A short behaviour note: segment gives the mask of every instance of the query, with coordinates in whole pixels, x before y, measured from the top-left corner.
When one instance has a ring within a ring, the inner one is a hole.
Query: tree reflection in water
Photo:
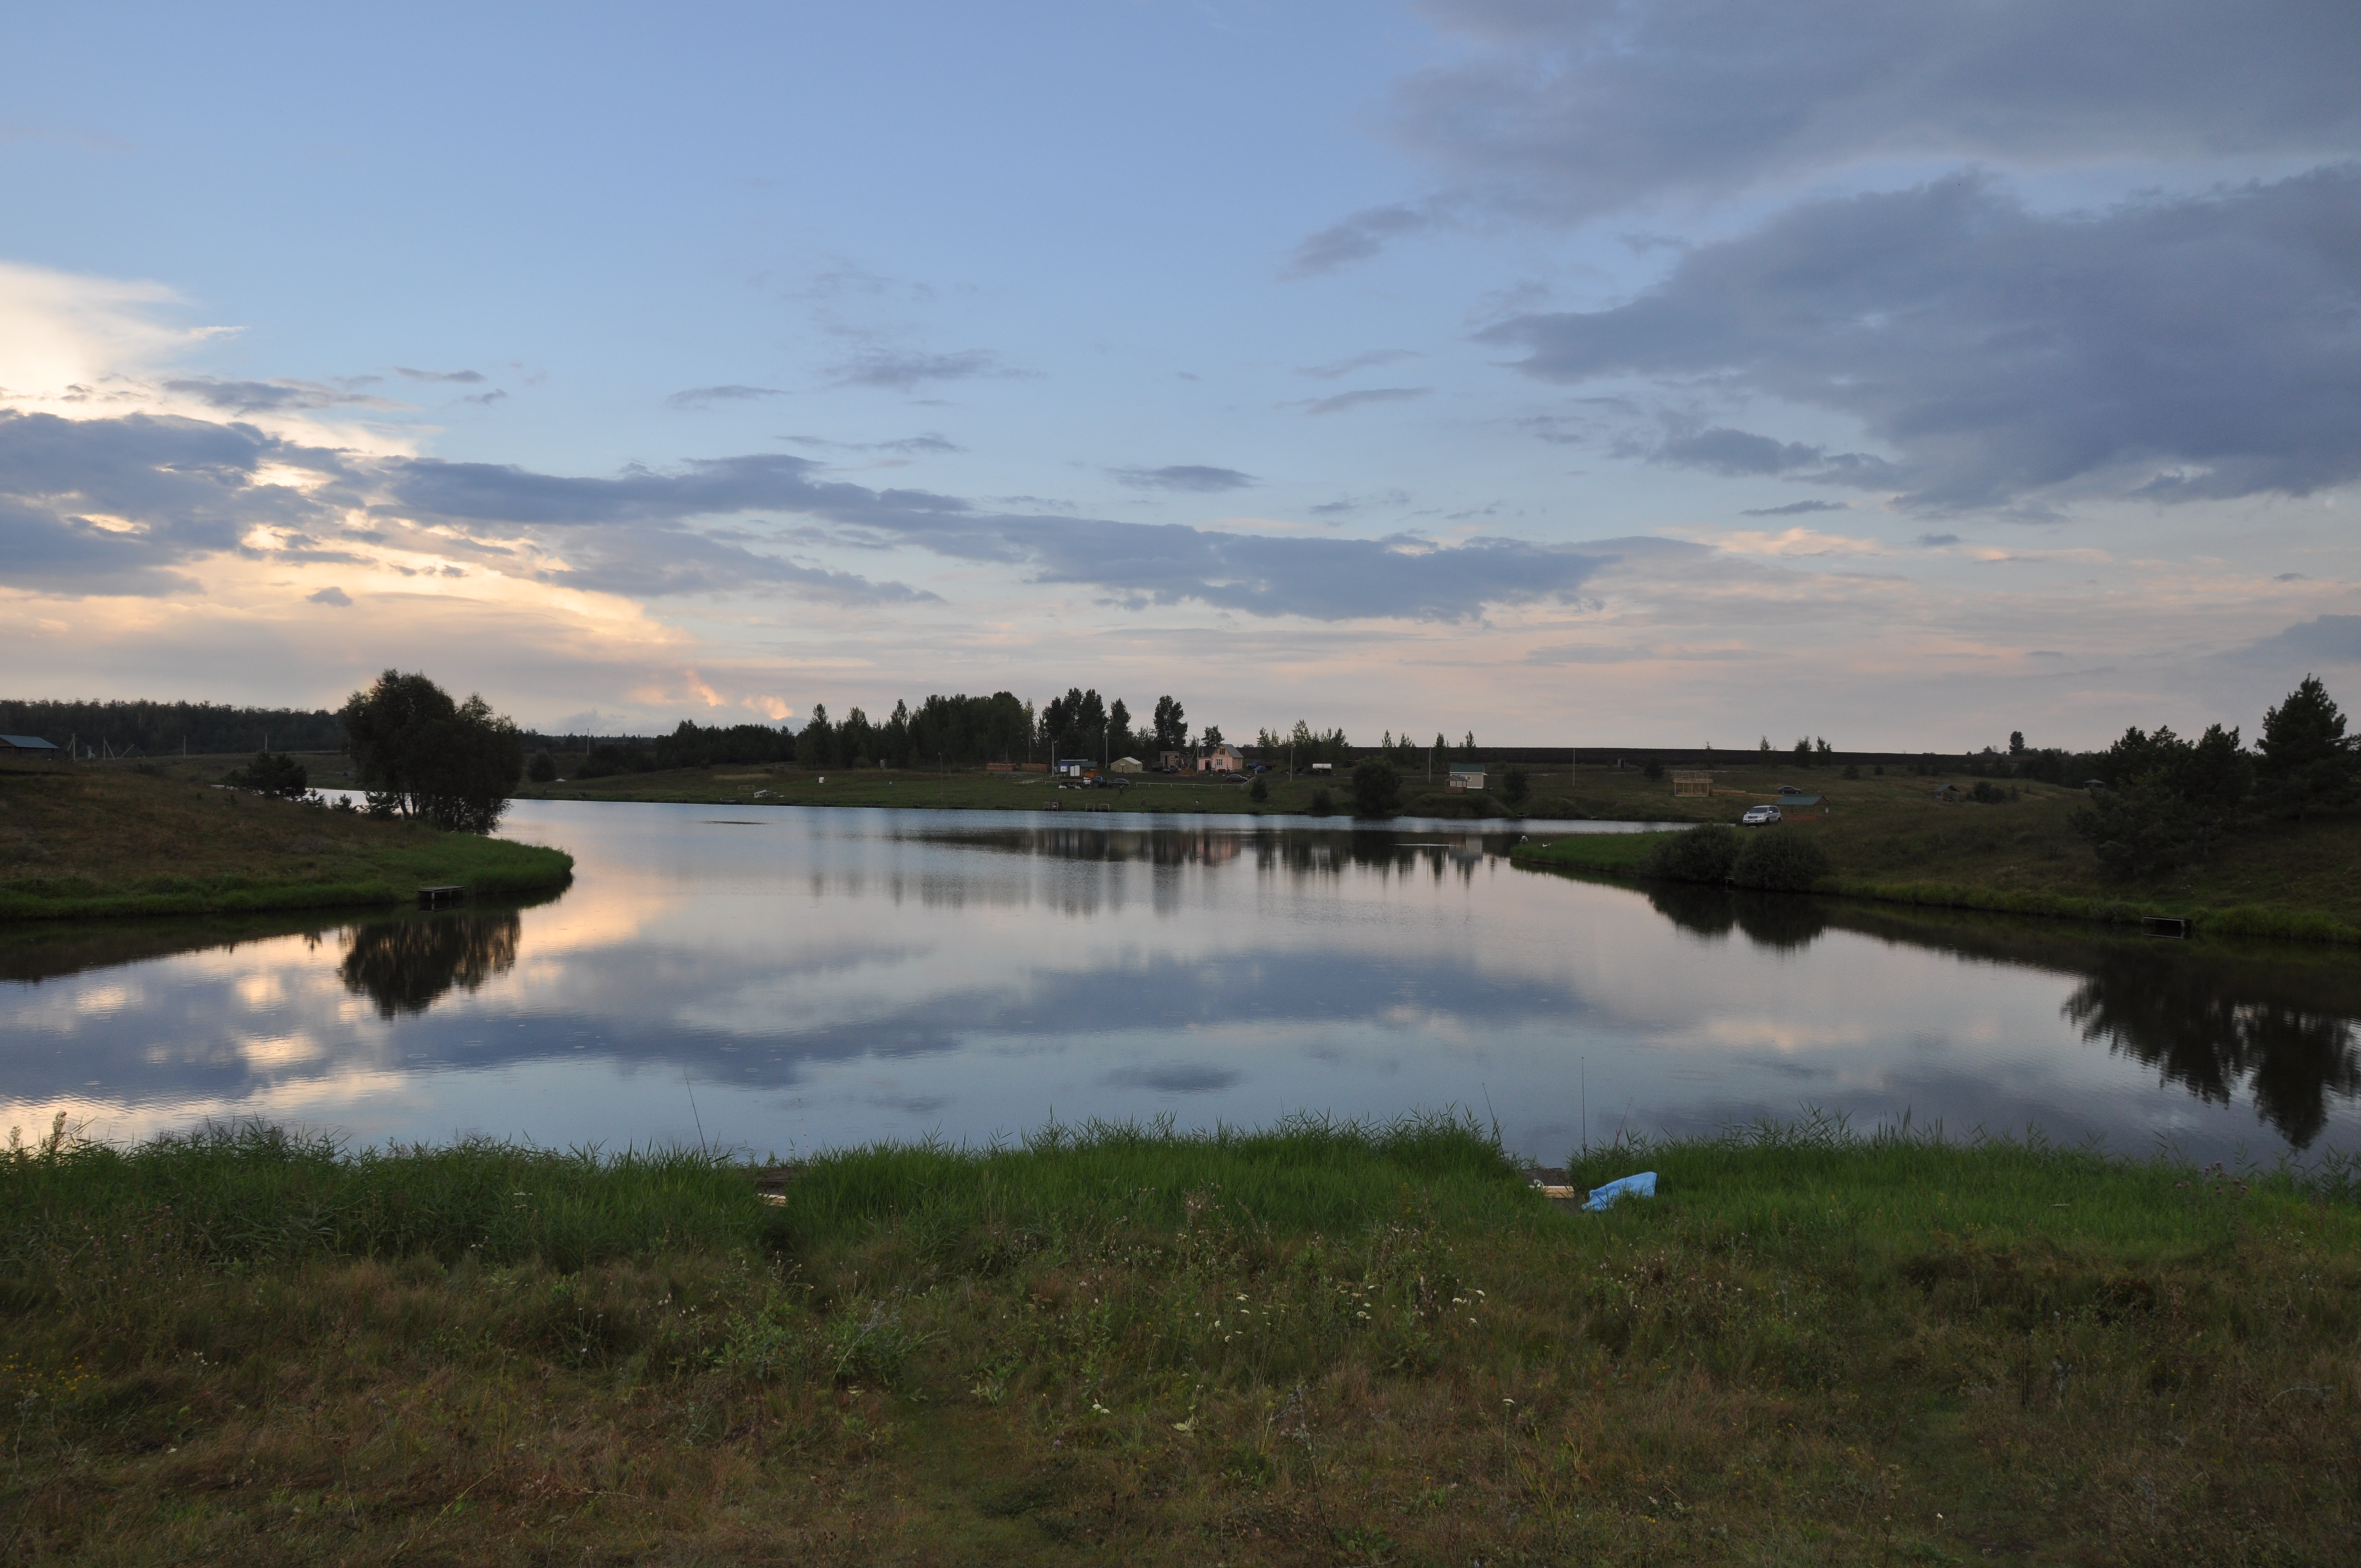
[[[1829,927],[1828,908],[1819,900],[1702,884],[1656,882],[1645,884],[1650,905],[1681,929],[1718,938],[1738,928],[1757,945],[1785,950],[1806,948]]]
[[[2149,1065],[2207,1102],[2228,1104],[2243,1081],[2262,1118],[2297,1149],[2307,1147],[2327,1124],[2329,1094],[2349,1098],[2361,1090],[2361,1056],[2356,1056],[2353,1022],[2340,1014],[2304,1007],[2160,949],[2107,954],[2092,969],[2061,1010],[2084,1036]]]
[[[1919,946],[2070,972],[2081,981],[2061,1010],[2085,1038],[2147,1065],[2208,1102],[2229,1105],[2244,1090],[2262,1120],[2297,1149],[2308,1147],[2328,1124],[2331,1099],[2361,1095],[2361,1043],[2356,1036],[2361,1004],[2340,960],[2295,960],[2026,927],[1922,916],[1905,921],[1860,906],[1696,884],[1651,883],[1644,889],[1653,909],[1684,930],[1719,940],[1738,930],[1759,945],[1787,950],[1803,948],[1833,925]]]
[[[456,985],[471,992],[515,964],[522,923],[514,911],[498,914],[463,914],[368,923],[354,929],[339,974],[349,992],[368,995],[384,1019],[423,1013]]]

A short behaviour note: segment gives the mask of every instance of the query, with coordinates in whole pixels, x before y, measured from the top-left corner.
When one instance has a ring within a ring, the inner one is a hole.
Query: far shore
[[[1493,769],[1480,791],[1449,791],[1412,768],[1405,775],[1397,816],[1355,817],[1348,776],[1264,774],[1258,800],[1249,781],[1215,774],[1128,774],[1120,787],[1068,787],[1045,773],[720,765],[521,785],[516,799],[666,803],[750,809],[774,806],[911,808],[1067,817],[1137,813],[1397,831],[1477,831],[1531,839],[1512,848],[1514,861],[1530,869],[1636,878],[1656,834],[1696,824],[1733,823],[1753,804],[1788,802],[1775,832],[1809,834],[1828,850],[1835,872],[1814,894],[1911,905],[2124,924],[2159,918],[2189,921],[2191,934],[2361,944],[2361,817],[2254,825],[2198,866],[2132,883],[2108,879],[2070,824],[2081,790],[2013,780],[1993,804],[1944,796],[1969,773],[1814,766],[1783,755],[1714,768],[1710,795],[1675,794],[1670,780],[1614,764],[1530,770],[1513,803],[1504,771]],[[148,861],[127,852],[127,817],[114,805],[96,810],[62,839],[0,863],[0,917],[219,912],[395,902],[438,880],[504,894],[563,883],[572,861],[560,851],[328,814],[339,836],[332,847],[291,819],[273,834],[258,831],[270,811],[318,811],[224,792],[192,793],[245,759],[190,757],[76,767],[70,775],[137,795],[170,817],[196,799],[245,801],[252,832],[224,841],[228,815],[205,815],[203,854],[164,831]],[[306,756],[314,786],[346,787],[344,758]]]

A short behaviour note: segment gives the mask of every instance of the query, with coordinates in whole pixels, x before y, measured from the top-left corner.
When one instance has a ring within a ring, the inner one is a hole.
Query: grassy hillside
[[[1968,1149],[1807,1126],[1589,1159],[1576,1184],[1654,1168],[1661,1196],[1593,1216],[1545,1200],[1472,1128],[1424,1123],[1372,1130],[1299,1123],[1268,1134],[1191,1138],[1115,1127],[987,1154],[912,1146],[854,1151],[760,1172],[693,1152],[598,1158],[481,1145],[359,1155],[250,1129],[119,1152],[60,1143],[0,1159],[0,1393],[13,1422],[0,1498],[12,1562],[577,1562],[1455,1563],[2333,1563],[2347,1560],[2360,1489],[2361,1220],[2345,1170],[2312,1183],[2007,1144]]]
[[[573,860],[562,851],[335,812],[132,770],[33,764],[0,769],[0,919],[179,915],[408,902],[421,885],[464,883],[481,895],[510,894],[564,883]]]

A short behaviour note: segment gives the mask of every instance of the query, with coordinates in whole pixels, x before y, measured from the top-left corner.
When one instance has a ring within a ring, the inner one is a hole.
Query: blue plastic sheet
[[[1620,1179],[1591,1190],[1585,1210],[1590,1212],[1599,1212],[1608,1209],[1625,1197],[1652,1198],[1655,1195],[1656,1173],[1649,1171]]]

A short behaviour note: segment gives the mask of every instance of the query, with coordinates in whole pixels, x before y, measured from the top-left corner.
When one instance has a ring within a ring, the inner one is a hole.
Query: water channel
[[[1554,1159],[1587,1138],[1691,1133],[1814,1107],[1854,1120],[2084,1140],[2143,1153],[2163,1139],[2200,1159],[2361,1146],[2361,965],[2329,952],[2146,940],[2063,923],[1935,916],[1868,904],[1589,882],[1512,867],[1509,835],[1438,822],[1366,831],[1318,819],[840,810],[540,802],[516,805],[502,832],[575,852],[575,884],[542,900],[443,912],[0,929],[0,1126],[42,1127],[58,1110],[117,1140],[237,1117],[334,1130],[362,1143],[487,1135],[553,1145],[699,1142],[781,1155],[886,1137],[983,1142],[1096,1116],[1262,1125],[1290,1111],[1367,1117],[1458,1107],[1498,1124],[1510,1147]]]

